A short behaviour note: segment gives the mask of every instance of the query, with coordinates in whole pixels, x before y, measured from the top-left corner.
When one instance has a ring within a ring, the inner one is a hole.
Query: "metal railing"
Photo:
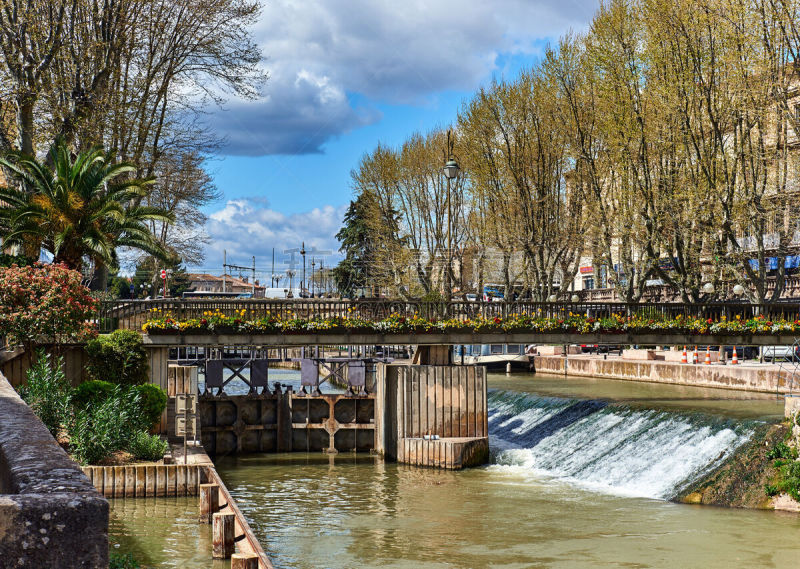
[[[228,316],[239,315],[245,320],[262,318],[272,315],[284,318],[296,317],[300,319],[342,317],[360,318],[371,321],[379,321],[392,315],[411,316],[415,314],[428,320],[507,317],[514,315],[525,315],[564,318],[574,313],[596,318],[606,318],[615,315],[653,317],[696,317],[717,320],[763,316],[768,319],[800,319],[800,303],[749,304],[739,303],[707,303],[703,304],[591,302],[564,303],[459,301],[445,302],[432,302],[397,300],[314,300],[298,299],[284,300],[262,299],[159,299],[118,301],[102,303],[99,308],[97,322],[100,333],[107,333],[117,329],[139,330],[149,318],[168,314],[177,320],[201,318],[207,313],[218,311]]]

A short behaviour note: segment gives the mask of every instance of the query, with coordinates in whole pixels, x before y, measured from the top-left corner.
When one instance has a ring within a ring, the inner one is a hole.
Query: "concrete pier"
[[[449,469],[457,469],[484,464],[488,461],[488,414],[486,394],[486,372],[484,367],[417,366],[387,365],[380,368],[377,378],[376,409],[376,450],[388,459],[403,463]]]

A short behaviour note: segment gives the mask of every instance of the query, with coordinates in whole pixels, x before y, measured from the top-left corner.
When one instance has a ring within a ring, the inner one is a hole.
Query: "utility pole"
[[[227,257],[226,250],[224,250],[223,255],[223,288],[222,292],[225,293],[226,291],[226,284],[227,268],[226,270],[227,264]]]
[[[271,281],[271,288],[273,288],[276,286],[274,280],[275,282],[275,250],[273,246],[272,251],[272,260]]]
[[[233,269],[241,271],[252,271],[252,275],[253,281],[251,284],[251,292],[252,296],[255,296],[255,256],[253,256],[252,261],[252,266],[242,266],[233,264],[229,264],[228,265],[226,261],[223,266],[225,271],[223,278],[223,289],[225,286],[227,269]],[[240,271],[240,277],[243,275]]]

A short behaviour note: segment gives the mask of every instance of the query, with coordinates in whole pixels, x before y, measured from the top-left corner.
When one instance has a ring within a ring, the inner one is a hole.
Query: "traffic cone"
[[[697,364],[698,362],[698,349],[696,345],[695,347],[692,356],[692,364]]]
[[[683,349],[681,363],[684,364],[688,364],[687,353],[686,347],[685,345]]]
[[[734,345],[732,354],[731,365],[736,365],[739,363],[737,355],[736,347]]]
[[[710,347],[708,345],[707,347],[705,361],[705,365],[711,365]]]

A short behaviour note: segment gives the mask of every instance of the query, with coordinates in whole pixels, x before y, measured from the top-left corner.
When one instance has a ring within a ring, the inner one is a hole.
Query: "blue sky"
[[[368,0],[270,0],[252,30],[265,56],[264,67],[270,75],[259,101],[229,101],[221,108],[209,109],[209,123],[227,140],[220,157],[207,165],[224,199],[204,208],[210,219],[205,229],[211,239],[202,268],[221,272],[222,250],[227,250],[229,262],[248,265],[255,254],[257,267],[268,271],[273,247],[279,252],[306,243],[307,250],[334,251],[339,247],[334,237],[352,193],[349,174],[362,155],[381,143],[397,146],[414,131],[425,131],[452,123],[462,103],[481,85],[495,78],[513,78],[521,69],[537,61],[545,46],[570,29],[584,31],[599,3],[595,0],[461,0],[408,0],[403,3]],[[279,253],[280,270],[287,256]],[[325,263],[336,263],[334,254]]]

